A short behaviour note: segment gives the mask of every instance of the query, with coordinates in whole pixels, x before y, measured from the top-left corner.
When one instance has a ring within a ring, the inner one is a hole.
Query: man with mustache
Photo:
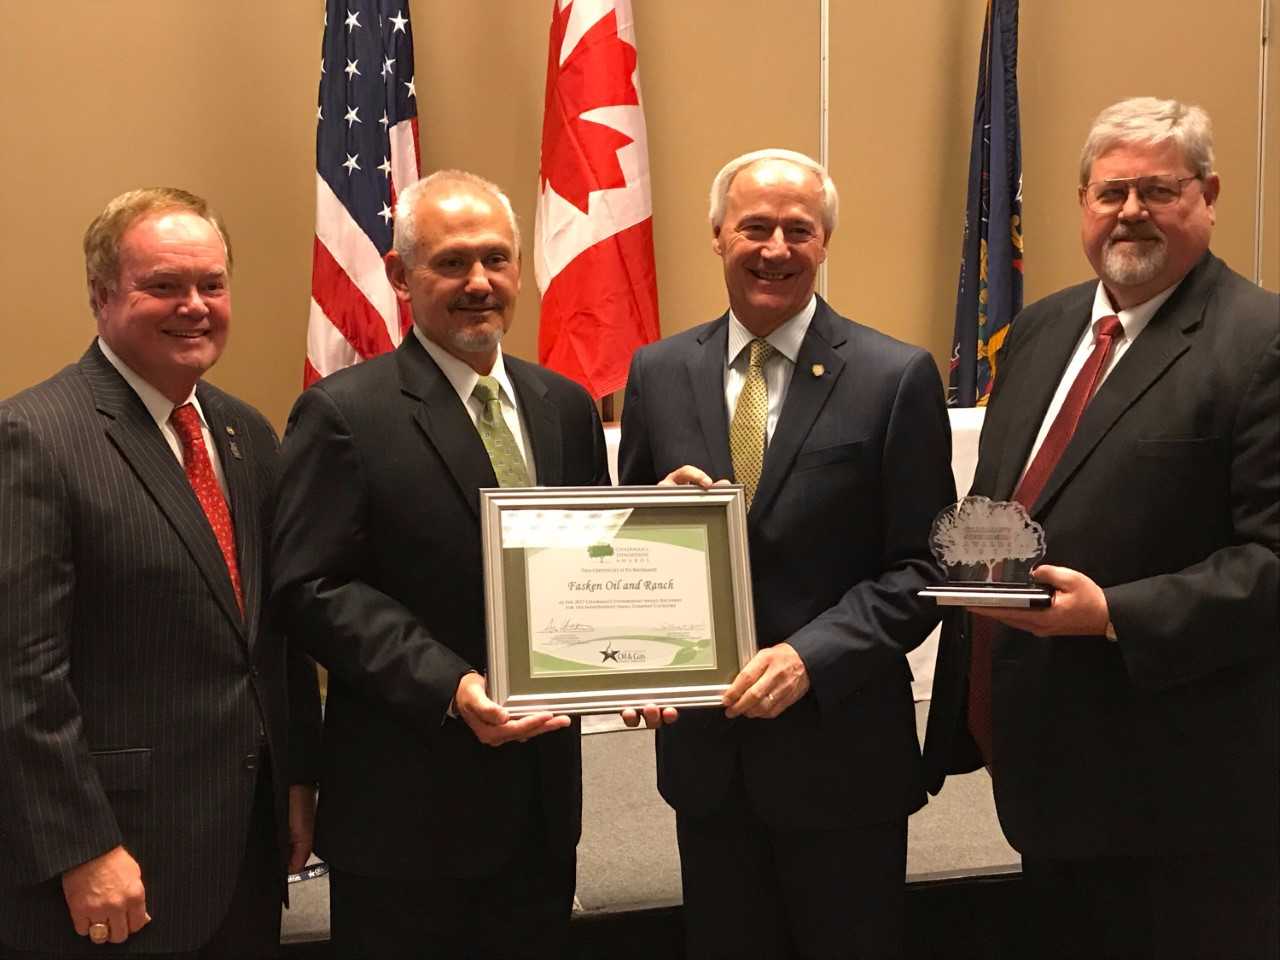
[[[411,305],[414,327],[397,350],[328,377],[304,393],[292,411],[284,444],[279,514],[274,545],[278,607],[291,629],[329,671],[317,848],[331,865],[332,939],[337,957],[562,957],[572,901],[581,809],[579,726],[567,717],[541,714],[515,720],[485,695],[485,624],[478,490],[483,487],[608,484],[603,432],[592,399],[579,386],[556,374],[503,353],[500,341],[510,325],[520,284],[520,239],[509,201],[495,185],[468,173],[443,170],[413,184],[399,198],[386,272],[399,297]]]
[[[720,318],[639,350],[632,361],[623,414],[619,477],[626,484],[740,482],[745,486],[756,630],[761,649],[732,682],[721,708],[685,711],[657,732],[658,788],[676,813],[689,958],[897,957],[903,949],[907,817],[926,802],[906,653],[923,641],[938,619],[936,608],[916,594],[940,576],[926,542],[934,515],[954,500],[948,424],[938,370],[929,354],[841,316],[814,292],[817,267],[825,260],[839,211],[837,189],[822,165],[799,153],[773,148],[739,156],[722,167],[711,187],[711,247],[721,260],[729,308]],[[671,721],[675,711],[643,710],[649,725]]]
[[[989,767],[1003,831],[1022,855],[1024,880],[1036,909],[1035,957],[1275,957],[1277,948],[1277,834],[1280,532],[1280,298],[1238,276],[1208,250],[1219,192],[1209,119],[1202,109],[1170,100],[1135,97],[1100,113],[1083,148],[1080,171],[1081,238],[1097,279],[1054,294],[1017,316],[1004,348],[982,436],[973,493],[1020,501],[1046,532],[1047,556],[1033,576],[1056,590],[1048,610],[977,609],[948,621],[939,657],[924,754],[931,791],[940,790],[945,774]]]

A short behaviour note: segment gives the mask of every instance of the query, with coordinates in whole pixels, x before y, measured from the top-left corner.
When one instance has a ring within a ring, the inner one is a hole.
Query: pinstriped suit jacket
[[[122,843],[140,863],[153,922],[125,945],[129,953],[192,950],[207,941],[227,911],[244,849],[263,740],[268,744],[283,855],[287,785],[308,778],[305,761],[310,734],[295,738],[293,759],[288,753],[289,688],[301,730],[310,731],[318,721],[314,668],[303,657],[286,657],[284,640],[262,617],[266,580],[264,549],[271,517],[277,443],[271,427],[255,410],[206,383],[197,388],[227,479],[247,612],[241,618],[217,543],[177,460],[141,401],[94,344],[78,363],[0,405],[0,942],[19,949],[65,953],[101,951],[73,932],[60,885],[61,873]]]

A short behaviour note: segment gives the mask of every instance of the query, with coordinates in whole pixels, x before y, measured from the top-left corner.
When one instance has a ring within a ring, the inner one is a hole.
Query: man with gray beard
[[[1277,879],[1280,521],[1280,299],[1233,272],[1208,250],[1219,192],[1208,116],[1198,106],[1137,97],[1108,107],[1096,119],[1081,156],[1079,195],[1083,249],[1098,278],[1035,303],[1016,318],[1002,353],[981,440],[973,493],[1021,502],[1045,530],[1048,554],[1032,576],[1056,591],[1047,610],[973,609],[947,623],[937,669],[924,758],[931,792],[940,790],[946,775],[988,766],[1003,831],[1022,857],[1038,942],[1026,952],[1037,957],[1276,957],[1280,884]]]

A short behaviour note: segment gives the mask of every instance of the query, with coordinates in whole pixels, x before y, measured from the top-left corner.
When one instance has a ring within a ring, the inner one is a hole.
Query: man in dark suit
[[[948,625],[940,652],[925,753],[930,789],[937,792],[946,774],[990,766],[1002,829],[1023,856],[1023,875],[1038,908],[1038,957],[1274,957],[1277,946],[1278,598],[1280,531],[1280,299],[1241,278],[1208,251],[1219,191],[1208,118],[1200,108],[1137,97],[1100,113],[1086,142],[1079,171],[1083,251],[1099,277],[1033,304],[1016,319],[1004,349],[982,436],[973,493],[1022,501],[1047,535],[1046,563],[1032,573],[1057,590],[1047,610],[979,610]]]
[[[626,485],[735,479],[745,485],[759,654],[746,665],[725,696],[727,710],[686,711],[657,734],[659,790],[677,814],[688,948],[690,957],[886,957],[901,953],[907,816],[925,802],[906,653],[925,639],[938,614],[915,593],[939,576],[926,542],[932,518],[954,499],[947,418],[937,369],[928,354],[840,316],[814,294],[815,275],[836,224],[837,191],[822,167],[804,155],[769,149],[737,158],[722,169],[712,185],[712,247],[722,260],[731,310],[717,320],[645,348],[633,358],[623,414],[619,477]],[[665,719],[648,707],[650,726]]]
[[[326,378],[305,393],[292,412],[285,442],[277,536],[278,600],[290,623],[330,673],[317,847],[332,866],[332,939],[339,956],[561,957],[571,908],[581,807],[579,727],[563,715],[512,719],[485,695],[485,628],[478,490],[483,487],[608,484],[602,428],[590,397],[571,380],[504,354],[499,343],[510,324],[519,287],[519,239],[509,202],[496,186],[470,174],[445,170],[419,181],[400,196],[387,273],[400,298],[410,303],[415,326],[396,351]]]
[[[274,432],[258,412],[201,379],[226,346],[230,317],[230,248],[225,228],[202,199],[172,188],[128,192],[110,202],[85,235],[86,271],[99,337],[77,363],[0,405],[0,757],[0,950],[18,957],[92,955],[107,939],[129,953],[235,958],[276,955],[286,866],[298,869],[309,855],[313,791],[306,756],[319,722],[315,669],[304,657],[287,655],[284,640],[264,615],[266,538],[271,521],[277,450]]]

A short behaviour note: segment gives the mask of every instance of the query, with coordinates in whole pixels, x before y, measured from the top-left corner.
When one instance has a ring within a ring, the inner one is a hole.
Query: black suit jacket
[[[288,622],[329,674],[317,847],[336,867],[367,876],[393,876],[417,866],[445,876],[484,876],[498,871],[530,827],[536,805],[542,805],[553,845],[570,853],[579,836],[581,799],[579,727],[493,748],[481,744],[462,720],[444,719],[459,680],[467,671],[487,668],[478,489],[498,485],[480,436],[453,388],[415,336],[408,336],[397,350],[327,378],[308,390],[295,405],[285,437],[278,523],[273,553],[278,566],[277,601]],[[602,427],[588,394],[570,380],[513,357],[504,357],[528,434],[539,485],[608,484]]]
[[[303,657],[287,657],[283,638],[263,615],[266,532],[270,526],[278,443],[269,425],[255,410],[207,383],[196,390],[215,439],[229,490],[246,611],[242,620],[219,547],[181,467],[144,405],[95,345],[76,364],[0,405],[0,865],[0,941],[25,950],[88,954],[100,949],[74,933],[60,885],[61,873],[122,843],[140,863],[152,924],[126,942],[125,952],[191,951],[206,942],[226,913],[242,859],[264,737],[275,787],[283,888],[287,785],[309,779],[307,752],[319,721],[314,667]],[[289,695],[293,696],[298,735],[288,740]]]
[[[1081,570],[1103,587],[1119,642],[1097,637],[1037,638],[1001,628],[994,647],[994,787],[1001,823],[1012,845],[1027,854],[1068,857],[1194,849],[1254,841],[1277,820],[1277,670],[1280,525],[1280,299],[1245,280],[1207,253],[1115,366],[1098,391],[1031,513],[1047,532],[1047,562]],[[1090,316],[1096,280],[1060,292],[1028,308],[1013,322],[984,426],[973,493],[1004,499],[1011,495],[1062,372]],[[943,632],[925,752],[931,791],[940,789],[945,774],[979,764],[964,722],[969,645],[958,617]]]
[[[683,711],[679,723],[658,733],[659,789],[677,811],[700,816],[717,809],[739,764],[752,805],[764,819],[780,827],[830,828],[902,817],[925,803],[906,652],[922,642],[938,619],[933,603],[916,598],[916,591],[940,577],[926,542],[935,513],[954,500],[948,423],[937,369],[928,354],[839,316],[821,299],[802,345],[748,519],[757,636],[761,647],[785,641],[795,647],[808,669],[812,691],[775,720],[727,719],[720,709]],[[724,384],[728,315],[643,349],[633,358],[623,414],[619,477],[624,484],[653,484],[679,465],[694,464],[715,478],[732,478]]]

